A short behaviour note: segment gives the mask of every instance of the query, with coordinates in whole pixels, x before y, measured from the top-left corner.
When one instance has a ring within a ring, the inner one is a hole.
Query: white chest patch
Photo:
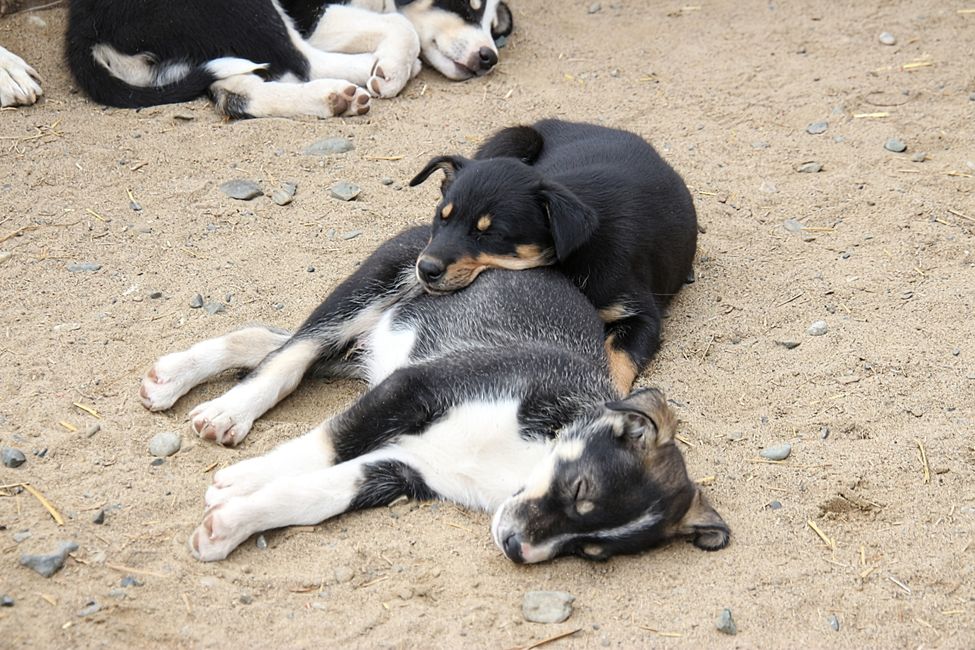
[[[404,436],[397,445],[421,473],[428,486],[444,498],[471,507],[492,511],[524,484],[525,478],[547,453],[549,446],[542,442],[525,441],[520,435],[517,416],[519,404],[517,398],[497,401],[472,401],[454,407],[440,420],[421,435]]]
[[[387,311],[382,316],[377,324],[367,337],[365,346],[367,350],[365,357],[366,375],[370,387],[377,385],[397,369],[408,365],[410,356],[416,340],[416,332],[410,329],[395,329],[393,325],[394,311]]]

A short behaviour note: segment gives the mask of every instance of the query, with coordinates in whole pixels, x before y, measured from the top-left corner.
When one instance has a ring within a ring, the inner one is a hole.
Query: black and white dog
[[[206,493],[204,519],[189,540],[191,551],[201,561],[221,560],[252,534],[269,528],[316,523],[350,510],[387,504],[402,495],[418,499],[438,498],[495,512],[491,535],[507,557],[516,562],[536,562],[571,553],[594,559],[645,550],[678,536],[689,536],[700,549],[717,550],[728,544],[729,529],[689,478],[673,438],[676,420],[659,390],[640,390],[622,399],[610,378],[603,345],[603,324],[593,307],[565,276],[549,268],[522,272],[490,271],[466,290],[439,297],[423,291],[415,274],[415,260],[429,237],[429,228],[413,228],[385,243],[317,308],[293,336],[259,326],[243,329],[160,358],[143,381],[139,395],[150,410],[164,410],[197,384],[234,367],[254,370],[225,395],[199,406],[191,414],[192,426],[201,436],[229,445],[241,441],[257,418],[291,392],[307,373],[363,377],[372,387],[351,406],[306,434],[268,453],[218,471]]]
[[[417,186],[437,170],[443,170],[442,199],[434,214],[431,239],[418,261],[417,272],[426,290],[439,294],[468,286],[482,270],[490,267],[519,268],[553,265],[569,277],[593,303],[606,324],[606,346],[613,378],[624,393],[659,348],[662,314],[691,271],[696,248],[697,222],[693,200],[681,176],[659,156],[649,143],[634,133],[595,125],[549,119],[530,126],[508,127],[489,137],[471,160],[458,156],[437,156],[409,184]]]
[[[34,104],[43,93],[40,83],[40,78],[36,71],[20,57],[1,46],[0,47],[0,107],[8,107]]]
[[[420,71],[419,55],[448,78],[460,80],[487,73],[499,61],[494,39],[510,34],[513,25],[508,6],[498,0],[148,0],[71,0],[67,36],[67,57],[76,82],[94,100],[107,105],[132,108],[186,101],[209,93],[220,110],[231,118],[360,115],[369,110],[370,97],[393,97]]]

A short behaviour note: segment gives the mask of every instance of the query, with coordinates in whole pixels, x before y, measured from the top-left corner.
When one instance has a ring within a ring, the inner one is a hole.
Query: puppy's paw
[[[246,496],[258,490],[276,477],[273,468],[266,457],[257,457],[240,462],[218,471],[214,475],[212,484],[205,493],[205,507],[207,511],[224,503],[234,497],[241,496]]]
[[[370,96],[367,91],[353,84],[348,84],[345,88],[338,92],[331,92],[327,98],[334,116],[354,116],[366,114],[370,108]]]
[[[191,428],[202,438],[214,441],[225,446],[234,446],[240,443],[250,431],[254,418],[249,412],[246,405],[233,394],[228,393],[220,397],[199,405],[190,412]]]
[[[40,83],[40,77],[37,72],[20,57],[0,47],[0,107],[27,105],[34,104],[43,93]]]
[[[375,97],[388,98],[394,97],[399,94],[410,80],[419,72],[420,64],[419,59],[405,60],[400,56],[378,58],[371,71],[370,77],[366,85],[371,95]]]
[[[206,562],[216,561],[224,559],[249,536],[250,532],[235,515],[232,511],[235,504],[229,503],[212,508],[204,517],[202,522],[189,537],[188,544],[190,552],[198,560]]]
[[[195,367],[192,357],[184,352],[168,354],[158,360],[143,379],[139,392],[140,400],[144,407],[151,411],[159,411],[166,410],[172,407],[174,403],[195,385],[192,375]]]

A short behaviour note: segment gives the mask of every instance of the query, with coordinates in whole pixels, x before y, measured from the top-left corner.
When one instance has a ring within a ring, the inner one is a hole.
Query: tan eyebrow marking
[[[441,219],[447,219],[451,214],[454,208],[454,204],[452,202],[447,204],[442,208],[441,215]]]
[[[490,215],[486,214],[480,217],[476,225],[477,229],[482,232],[486,230],[491,226],[492,220]]]

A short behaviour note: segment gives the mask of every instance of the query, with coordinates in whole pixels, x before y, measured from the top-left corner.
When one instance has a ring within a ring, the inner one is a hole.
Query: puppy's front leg
[[[625,395],[629,393],[636,378],[659,348],[660,342],[660,315],[655,303],[651,300],[635,313],[628,312],[615,319],[606,318],[613,310],[601,309],[599,314],[607,321],[605,345],[611,377],[621,395]]]

